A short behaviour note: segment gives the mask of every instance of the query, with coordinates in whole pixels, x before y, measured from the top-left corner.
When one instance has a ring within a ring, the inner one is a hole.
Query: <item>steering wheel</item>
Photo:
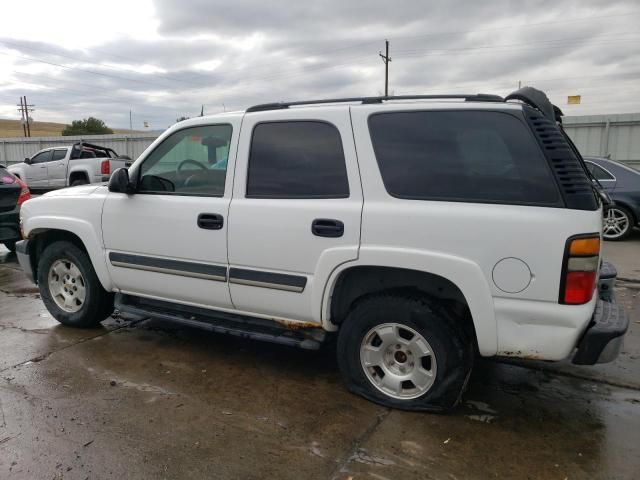
[[[201,163],[196,161],[192,159],[185,159],[177,166],[176,170],[178,173],[181,172],[183,166],[188,165],[186,164],[194,165],[200,169],[202,170],[206,170],[206,167],[201,164]]]

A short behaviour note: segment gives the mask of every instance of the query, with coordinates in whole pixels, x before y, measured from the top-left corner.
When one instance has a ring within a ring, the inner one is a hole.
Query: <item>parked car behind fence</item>
[[[108,181],[110,174],[118,168],[125,167],[131,165],[131,159],[126,156],[119,156],[113,149],[83,142],[79,142],[71,146],[46,148],[27,158],[21,163],[9,166],[8,170],[25,182],[29,188],[48,190],[91,183],[99,183]]]

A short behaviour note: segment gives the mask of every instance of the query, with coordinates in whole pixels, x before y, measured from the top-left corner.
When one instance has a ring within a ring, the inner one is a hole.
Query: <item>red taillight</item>
[[[109,175],[110,173],[110,165],[109,160],[105,160],[101,162],[101,174],[104,175]]]
[[[561,282],[560,303],[576,305],[588,303],[592,299],[595,288],[599,260],[600,248],[600,240],[599,236],[591,235],[579,235],[568,240],[566,245]]]
[[[31,198],[30,192],[27,186],[20,178],[16,177],[16,182],[21,188],[20,194],[17,201],[17,205],[19,206],[25,202],[27,200]]]
[[[589,302],[591,299],[594,291],[596,275],[595,271],[591,272],[567,272],[565,280],[564,303],[567,304],[583,304]]]

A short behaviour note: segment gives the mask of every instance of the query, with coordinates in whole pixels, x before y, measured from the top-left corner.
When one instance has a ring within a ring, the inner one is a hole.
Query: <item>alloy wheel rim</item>
[[[614,207],[608,209],[603,219],[603,237],[611,239],[618,238],[624,235],[628,230],[630,226],[630,222],[627,214],[623,211]]]
[[[85,303],[86,295],[86,288],[84,279],[78,267],[71,261],[67,259],[59,259],[54,262],[49,269],[48,278],[49,291],[53,300],[59,308],[69,313],[74,313],[79,311]]]
[[[386,323],[374,327],[367,332],[362,341],[360,351],[360,357],[361,365],[365,374],[374,387],[391,398],[404,400],[416,398],[426,393],[432,386],[435,380],[437,371],[437,364],[434,352],[427,340],[420,333],[405,325],[397,323]]]

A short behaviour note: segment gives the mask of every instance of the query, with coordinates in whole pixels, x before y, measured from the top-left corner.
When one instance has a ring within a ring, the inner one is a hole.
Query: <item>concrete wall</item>
[[[609,156],[614,160],[622,161],[638,168],[640,167],[640,113],[630,114],[597,115],[566,117],[563,122],[565,129],[583,155],[588,156]]]
[[[68,146],[81,140],[112,148],[119,154],[127,155],[134,160],[157,138],[158,134],[151,134],[141,133],[139,134],[115,134],[109,135],[41,137],[21,138],[0,138],[0,164],[7,165],[22,162],[25,157],[30,157],[38,151],[44,148],[58,146]]]

